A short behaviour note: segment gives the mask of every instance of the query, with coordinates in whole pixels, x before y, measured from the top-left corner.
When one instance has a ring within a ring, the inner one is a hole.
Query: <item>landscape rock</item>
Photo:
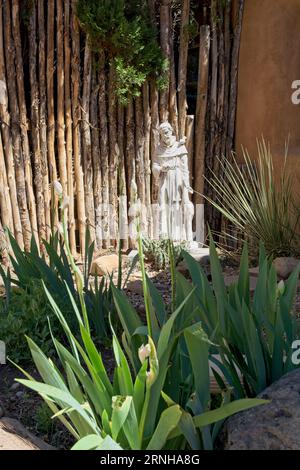
[[[14,382],[11,386],[10,389],[11,391],[15,391],[19,389],[21,386],[22,385],[18,382]]]
[[[257,267],[253,267],[249,269],[249,274],[254,277],[258,277],[259,275],[259,266],[255,266]]]
[[[97,276],[95,275],[101,276],[105,275],[110,274],[118,270],[119,262],[119,260],[118,255],[114,254],[109,254],[111,255],[107,255],[101,256],[97,258],[92,262],[91,269],[91,275]]]
[[[128,282],[126,286],[127,290],[128,290],[133,293],[143,295],[143,288],[142,281],[138,279],[134,280],[132,280]]]
[[[129,255],[127,255],[130,262],[132,262],[134,258],[138,255],[138,250],[132,250],[127,254]]]
[[[209,248],[196,248],[188,250],[189,253],[204,269],[206,271],[210,264],[209,252]],[[189,273],[189,271],[186,263],[185,260],[181,260],[177,265],[176,267],[177,271],[181,273],[182,275],[187,276]]]
[[[130,279],[133,280],[131,279],[135,280],[137,279],[141,280],[142,278],[142,272],[140,271],[136,271],[131,277]]]
[[[8,418],[2,418],[0,421],[0,451],[3,450],[55,450],[55,448],[47,444],[43,441],[35,436],[26,429],[21,423],[14,419]]]
[[[234,283],[237,283],[239,278],[238,274],[231,274],[229,275],[225,273],[224,277],[224,281],[227,288],[228,287]],[[250,292],[254,292],[256,288],[258,278],[256,276],[250,275],[249,280],[249,286]]]
[[[229,418],[224,425],[219,438],[219,447],[229,450],[300,450],[300,369],[297,369],[284,376],[260,393],[258,397],[271,400],[268,404],[256,407],[237,414]]]
[[[187,250],[192,257],[203,266],[209,265],[210,260],[209,255],[209,248],[203,248],[192,248]]]
[[[278,276],[283,279],[287,279],[292,272],[298,265],[300,261],[300,260],[293,257],[277,257],[273,262],[273,266],[274,266]]]

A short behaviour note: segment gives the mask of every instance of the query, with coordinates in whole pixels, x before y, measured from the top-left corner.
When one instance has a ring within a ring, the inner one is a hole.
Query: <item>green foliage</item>
[[[38,432],[44,435],[52,435],[55,430],[56,424],[56,422],[51,419],[52,415],[51,411],[44,401],[37,409],[36,412],[35,416],[36,428]]]
[[[238,411],[266,403],[266,400],[240,400],[212,411],[204,411],[207,407],[202,405],[209,392],[207,386],[209,382],[205,371],[195,365],[194,371],[196,375],[196,395],[191,397],[185,410],[163,391],[167,386],[166,378],[170,363],[170,355],[174,345],[172,330],[176,317],[181,313],[183,305],[171,316],[162,329],[156,346],[149,336],[147,346],[141,345],[138,351],[128,350],[130,356],[137,353],[140,363],[136,374],[132,369],[116,336],[113,331],[113,348],[116,364],[113,381],[110,381],[103,364],[101,355],[97,349],[82,318],[78,317],[81,334],[81,343],[73,335],[63,315],[56,306],[55,311],[68,339],[69,349],[53,337],[53,342],[60,360],[60,366],[64,371],[64,376],[59,372],[53,361],[48,360],[40,348],[28,337],[28,343],[36,366],[44,382],[37,382],[24,371],[27,380],[19,379],[20,383],[39,393],[53,412],[69,430],[78,441],[72,449],[98,449],[109,450],[116,448],[137,450],[142,449],[152,450],[185,448],[200,449],[204,447],[211,448],[211,434],[204,431],[214,423],[225,418]],[[208,364],[208,348],[204,346],[197,349],[204,339],[198,328],[186,331],[186,340],[190,353],[195,357],[200,354],[203,364]],[[48,291],[49,301],[54,304]]]
[[[157,40],[157,33],[151,23],[148,5],[145,0],[104,0],[96,2],[92,0],[77,0],[77,14],[82,28],[88,36],[91,44],[92,50],[97,53],[101,50],[105,51],[115,71],[115,81],[116,93],[119,99],[123,104],[127,103],[130,96],[139,96],[141,86],[149,76],[156,80],[158,87],[163,87],[166,81],[166,72],[168,68],[168,64],[162,53]]]
[[[49,329],[49,322],[50,322],[52,330],[57,337],[62,338],[62,332],[58,321],[52,310],[46,297],[44,289],[40,281],[32,280],[28,285],[21,288],[12,289],[9,303],[7,305],[5,299],[0,300],[0,338],[6,342],[7,354],[12,360],[22,363],[29,361],[31,357],[25,341],[25,335],[30,334],[33,339],[43,346],[45,353],[50,356],[55,352]],[[70,320],[70,312],[64,310],[66,317]],[[56,294],[57,301],[61,300]]]
[[[232,162],[228,161],[220,161],[221,173],[225,177],[220,177],[213,173],[207,180],[208,184],[212,187],[216,195],[216,199],[206,198],[221,214],[237,228],[239,237],[248,240],[250,244],[251,253],[256,254],[260,240],[264,243],[267,253],[273,256],[290,256],[300,253],[299,217],[300,213],[295,201],[292,185],[292,179],[284,165],[280,181],[276,184],[276,177],[273,165],[273,161],[270,149],[263,140],[258,145],[258,158],[255,166],[247,151],[243,151],[243,171],[238,161],[234,157]]]
[[[142,238],[143,249],[144,255],[146,260],[152,263],[157,270],[164,269],[170,265],[170,257],[169,240],[166,238],[157,240],[153,240],[148,238]],[[182,242],[178,244],[172,244],[173,253],[175,265],[179,263],[182,258],[181,254],[183,249],[186,248],[186,242]]]
[[[233,389],[235,397],[255,396],[283,375],[296,367],[292,362],[292,342],[299,337],[299,327],[296,319],[292,312],[300,270],[300,263],[285,283],[277,284],[277,275],[261,244],[260,251],[259,274],[253,298],[250,294],[248,250],[246,244],[241,257],[239,279],[226,289],[221,267],[214,244],[211,238],[210,249],[210,257],[212,280],[212,285],[210,285],[205,274],[200,266],[188,253],[184,253],[184,257],[190,272],[200,313],[203,328],[211,341],[217,345],[210,351],[220,357],[211,356],[211,360],[220,368],[227,381]],[[225,387],[224,380],[218,375],[216,379],[221,386]]]
[[[35,240],[32,238],[30,251],[22,251],[13,236],[9,234],[10,241],[13,252],[11,259],[16,278],[12,282],[9,271],[5,272],[0,266],[0,274],[3,278],[6,290],[5,312],[7,317],[4,322],[2,329],[6,328],[6,334],[10,337],[18,333],[20,340],[19,354],[16,347],[11,357],[19,360],[28,358],[27,348],[23,347],[24,337],[22,342],[21,336],[26,334],[36,338],[30,331],[40,332],[40,340],[45,336],[50,340],[47,322],[47,312],[53,319],[53,312],[46,299],[42,286],[43,282],[74,329],[77,328],[77,322],[74,316],[73,301],[79,306],[80,300],[76,278],[73,274],[68,259],[66,246],[60,238],[58,232],[51,239],[50,243],[44,241],[44,245],[48,258],[39,253]],[[83,289],[83,296],[93,332],[99,342],[103,342],[110,333],[108,325],[108,312],[113,313],[112,295],[108,280],[103,277],[100,281],[96,276],[92,284],[89,273],[94,251],[94,244],[89,242],[89,237],[87,233],[86,246],[86,254],[84,262]],[[21,289],[12,293],[12,284]],[[15,325],[10,323],[13,317],[18,319]],[[72,292],[72,300],[68,293]],[[36,295],[40,289],[40,295]],[[41,321],[44,325],[42,328]]]
[[[176,285],[180,287],[174,305],[176,309],[170,316],[166,315],[162,299],[146,275],[144,267],[141,239],[139,235],[139,247],[147,325],[142,325],[141,321],[121,290],[111,285],[117,311],[124,330],[122,337],[123,348],[112,327],[115,367],[112,381],[106,372],[101,355],[92,338],[83,295],[83,285],[80,273],[75,271],[81,303],[79,308],[72,302],[80,331],[80,340],[76,337],[58,306],[45,286],[45,292],[66,336],[67,346],[52,336],[59,362],[58,368],[29,337],[28,344],[37,369],[43,379],[39,383],[23,370],[27,380],[19,379],[20,383],[39,393],[51,409],[77,440],[73,449],[98,449],[107,450],[116,449],[149,450],[172,449],[211,449],[222,421],[232,414],[247,408],[268,403],[264,400],[239,400],[233,403],[228,403],[230,396],[226,393],[220,408],[210,411],[209,370],[208,362],[210,343],[200,323],[196,321],[198,312],[192,309],[193,291],[188,283],[179,277]],[[77,270],[68,246],[66,227],[64,223],[65,240],[71,267]],[[70,300],[73,294],[69,291]]]

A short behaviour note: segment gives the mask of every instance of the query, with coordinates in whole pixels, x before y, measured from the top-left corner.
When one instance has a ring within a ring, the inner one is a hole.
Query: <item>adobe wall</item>
[[[236,149],[239,154],[242,145],[248,149],[251,155],[256,155],[256,138],[263,134],[266,140],[270,142],[276,167],[280,165],[283,159],[285,141],[290,133],[289,158],[289,164],[300,178],[300,109],[300,105],[294,105],[291,101],[292,90],[291,85],[294,80],[300,80],[300,0],[245,0],[245,9],[241,43],[238,88],[238,96],[236,138]],[[300,179],[297,185],[300,193]]]

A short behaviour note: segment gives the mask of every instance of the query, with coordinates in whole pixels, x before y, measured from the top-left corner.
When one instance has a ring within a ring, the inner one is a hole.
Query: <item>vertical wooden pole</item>
[[[44,199],[46,230],[46,238],[49,240],[51,233],[51,208],[50,210],[51,192],[49,186],[49,173],[48,166],[47,143],[47,104],[46,81],[46,44],[45,21],[45,8],[43,0],[38,0],[38,40],[39,68],[38,77],[40,101],[39,120],[41,161],[42,163],[42,173],[43,181]]]
[[[226,150],[227,132],[228,122],[229,100],[230,78],[230,61],[231,45],[230,28],[231,6],[230,2],[227,2],[225,9],[224,18],[224,80],[225,84],[224,89],[224,99],[223,122],[223,131],[221,149],[221,153],[225,158],[226,154]]]
[[[164,55],[168,60],[169,65],[168,80],[165,88],[161,91],[160,95],[159,110],[159,114],[161,122],[169,120],[169,103],[170,81],[171,76],[170,72],[171,68],[170,59],[171,52],[170,51],[170,0],[162,0],[160,6],[160,37],[161,47]]]
[[[242,28],[243,16],[245,0],[238,0],[238,6],[237,17],[235,21],[234,34],[233,40],[231,60],[230,83],[229,108],[227,139],[226,154],[229,158],[233,147],[234,136],[236,116],[237,92],[238,72],[239,56],[240,44]]]
[[[102,245],[106,249],[109,245],[109,199],[110,187],[109,172],[108,133],[107,110],[106,82],[105,65],[105,54],[101,50],[99,60],[99,73],[98,77],[99,83],[99,115],[100,137],[101,170],[102,176],[102,227],[103,241]]]
[[[128,190],[127,192],[129,195],[130,208],[132,208],[136,201],[136,192],[137,188],[136,181],[135,149],[134,122],[134,110],[133,106],[132,99],[130,99],[126,109],[126,157],[125,159],[126,163]],[[133,238],[131,232],[129,240],[129,248],[135,248],[135,242]],[[132,223],[133,219],[130,209],[129,210],[129,225]]]
[[[96,247],[100,250],[102,247],[102,238],[101,215],[102,194],[101,189],[102,185],[101,166],[100,141],[98,118],[98,103],[99,87],[96,68],[93,65],[92,69],[91,88],[90,112],[91,134],[91,149],[93,168],[93,191],[95,215],[95,233]]]
[[[147,222],[147,234],[151,239],[153,235],[153,225],[151,203],[151,158],[150,154],[151,132],[151,124],[150,105],[149,82],[145,82],[143,86],[143,102],[144,124],[144,156],[145,178],[145,199]]]
[[[194,173],[195,177],[194,186],[197,192],[194,199],[196,206],[196,238],[198,242],[204,242],[204,203],[202,195],[204,191],[205,154],[205,145],[206,141],[205,136],[205,124],[207,103],[208,85],[209,63],[210,37],[210,27],[205,25],[200,27],[200,37],[199,58],[198,79],[196,113],[195,151],[194,166]]]
[[[179,138],[183,138],[185,134],[186,128],[187,102],[186,95],[187,66],[188,56],[189,30],[188,29],[189,24],[190,4],[190,0],[182,0],[182,9],[180,29],[179,55],[178,78],[178,100],[179,122]]]
[[[4,10],[4,48],[6,64],[7,80],[7,85],[9,100],[9,104],[11,119],[10,123],[12,140],[15,172],[17,192],[17,198],[20,215],[22,229],[25,249],[29,249],[31,240],[31,227],[28,208],[25,182],[24,159],[22,154],[20,130],[19,126],[20,118],[16,86],[15,52],[11,29],[11,10],[9,0],[3,1]]]
[[[0,134],[0,212],[2,220],[2,224],[4,228],[8,228],[13,235],[14,233],[13,214],[8,183],[8,179],[5,162],[3,147],[1,133]]]
[[[3,28],[3,21],[2,17],[3,7],[3,1],[0,0],[0,108],[1,130],[7,175],[11,204],[13,218],[14,234],[21,249],[24,247],[24,242],[21,221],[18,204],[15,171],[13,157],[12,144],[10,130],[10,117],[8,109],[8,98],[6,76],[4,51],[3,38],[4,33]]]
[[[110,211],[110,221],[111,243],[115,247],[118,236],[117,233],[118,220],[117,207],[117,189],[118,187],[117,182],[118,162],[116,148],[117,141],[116,130],[117,109],[116,104],[116,98],[114,86],[115,71],[112,64],[109,65],[108,88],[108,113],[109,135],[109,168],[110,190],[109,195]]]
[[[12,29],[16,55],[16,72],[17,88],[20,117],[20,127],[22,143],[22,147],[25,169],[24,167],[25,175],[26,191],[31,225],[37,244],[38,242],[38,238],[37,219],[35,198],[33,188],[33,180],[31,164],[29,143],[28,136],[27,113],[24,86],[24,76],[20,26],[19,1],[13,0],[12,3]]]
[[[175,60],[174,53],[174,42],[173,19],[172,10],[170,7],[169,12],[169,24],[170,30],[169,34],[170,52],[170,77],[169,100],[169,119],[172,126],[174,130],[177,139],[179,135],[178,126],[178,114],[177,95],[176,72]]]
[[[65,195],[69,194],[68,193],[67,176],[66,159],[65,136],[64,104],[64,40],[63,42],[64,34],[63,9],[63,4],[62,0],[56,0],[57,12],[57,25],[56,23],[57,31],[57,148],[59,168],[59,178]]]
[[[218,45],[217,22],[217,0],[212,0],[211,7],[211,66],[210,89],[209,103],[210,115],[209,153],[207,156],[207,166],[213,169],[213,164],[215,144],[216,127],[217,107],[217,96],[218,74]]]
[[[36,4],[34,3],[31,11],[29,23],[29,49],[30,47],[29,62],[30,94],[31,101],[30,105],[31,109],[31,132],[34,168],[34,178],[37,209],[37,219],[40,242],[46,238],[46,229],[45,208],[42,166],[40,139],[39,105],[40,101],[37,74],[37,29]],[[45,188],[46,191],[49,188]]]
[[[137,97],[134,102],[135,114],[135,147],[136,169],[136,180],[138,193],[138,197],[145,208],[145,197],[146,193],[145,184],[145,174],[144,149],[145,142],[144,131],[144,120],[142,104],[142,97]],[[144,235],[146,233],[147,215],[146,210],[142,210],[141,217],[140,215],[141,230]]]
[[[125,162],[124,147],[125,143],[124,114],[124,107],[119,102],[117,112],[117,120],[118,148],[119,168],[119,235],[120,239],[121,247],[123,251],[127,251],[128,247],[128,210],[127,206],[128,202],[126,182]]]
[[[55,153],[55,126],[54,103],[54,43],[55,7],[55,0],[47,2],[47,56],[46,65],[47,107],[47,140],[48,162],[50,181],[52,183],[58,179],[58,174]],[[55,210],[53,224],[57,226],[58,219],[57,202],[57,196],[53,202],[52,200],[52,206]]]
[[[150,166],[151,168],[155,158],[156,148],[158,144],[159,136],[158,137],[159,117],[159,94],[155,83],[152,79],[150,82],[150,108],[151,118],[150,141],[150,158],[151,156]],[[158,188],[157,181],[151,176],[151,186],[152,218],[153,222],[151,235],[154,239],[158,237],[159,229],[158,197]],[[155,7],[156,3],[155,0],[149,0],[149,6],[152,24],[155,29],[157,29],[157,25],[155,11]]]
[[[85,207],[86,211],[87,222],[90,234],[91,241],[95,240],[95,213],[94,208],[93,185],[93,165],[91,151],[90,113],[89,104],[90,106],[91,82],[91,71],[92,63],[91,52],[89,44],[89,40],[86,36],[85,43],[83,79],[82,108],[82,148],[84,172]]]
[[[71,55],[70,32],[70,0],[64,0],[64,54],[65,58],[64,63],[64,75],[65,111],[66,145],[66,155],[67,177],[67,188],[69,199],[68,215],[69,229],[69,235],[70,247],[72,254],[76,256],[77,252],[76,245],[75,227],[74,204],[74,178],[73,155],[72,123],[71,89]]]
[[[8,252],[8,248],[7,246],[8,244],[3,227],[1,220],[1,216],[0,218],[0,261],[1,265],[6,265],[9,263]],[[0,192],[0,199],[1,197],[1,190]]]
[[[76,200],[79,240],[79,250],[81,255],[84,256],[85,246],[85,231],[86,223],[84,191],[83,172],[81,156],[80,128],[81,110],[79,98],[80,90],[80,40],[78,20],[75,14],[77,0],[72,0],[72,9],[71,32],[72,45],[71,68],[71,89],[72,107],[73,129],[73,145],[74,167],[74,177],[76,188]]]
[[[186,145],[188,152],[188,160],[190,179],[190,184],[193,188],[194,186],[194,167],[193,169],[194,163],[194,122],[195,118],[194,115],[187,115],[186,118],[186,126],[184,135],[186,136]]]

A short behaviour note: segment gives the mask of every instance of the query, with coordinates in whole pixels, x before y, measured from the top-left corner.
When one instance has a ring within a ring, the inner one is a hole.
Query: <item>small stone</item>
[[[138,250],[131,250],[128,255],[127,254],[129,260],[132,262],[134,258],[138,255]]]
[[[298,265],[300,261],[300,260],[293,257],[278,257],[273,261],[273,265],[276,271],[278,276],[283,279],[287,279],[293,271]]]
[[[15,391],[19,389],[21,385],[19,384],[21,383],[15,382],[11,385],[10,389],[11,391]]]
[[[255,267],[249,269],[249,274],[254,277],[258,277],[259,275],[259,266]]]
[[[134,280],[129,282],[128,282],[126,287],[128,291],[138,294],[143,295],[143,288],[142,281],[140,280]]]
[[[139,279],[140,281],[142,278],[142,272],[140,271],[136,271],[138,272],[134,272],[134,274],[129,278],[133,280]]]
[[[180,261],[176,267],[176,270],[184,276],[187,276],[189,273],[189,271],[185,262],[185,261],[181,260],[183,261]]]
[[[239,283],[238,282],[239,276],[236,274],[229,274],[229,275],[225,273],[224,276],[224,281],[227,288],[233,284]],[[250,292],[254,292],[256,288],[258,278],[255,276],[250,275],[249,280],[249,286]]]
[[[202,268],[206,271],[210,264],[209,249],[210,248],[198,248],[194,249],[189,249],[187,250],[190,255],[200,264]],[[186,277],[189,275],[189,270],[187,265],[184,259],[177,264],[176,269],[179,272]]]
[[[92,262],[91,271],[91,275],[97,276],[109,275],[118,270],[119,266],[119,257],[115,254],[110,254],[112,255],[107,255],[97,258]]]
[[[192,257],[203,266],[208,265],[210,260],[209,255],[209,248],[195,248],[197,249],[193,249],[187,250]]]
[[[139,304],[136,308],[137,312],[141,315],[145,315],[146,312],[144,304]]]
[[[157,290],[158,289],[160,291],[166,290],[169,287],[164,284],[159,282],[155,282],[154,284]]]
[[[16,393],[16,397],[18,398],[22,398],[24,394],[24,392],[23,391],[19,391]]]

